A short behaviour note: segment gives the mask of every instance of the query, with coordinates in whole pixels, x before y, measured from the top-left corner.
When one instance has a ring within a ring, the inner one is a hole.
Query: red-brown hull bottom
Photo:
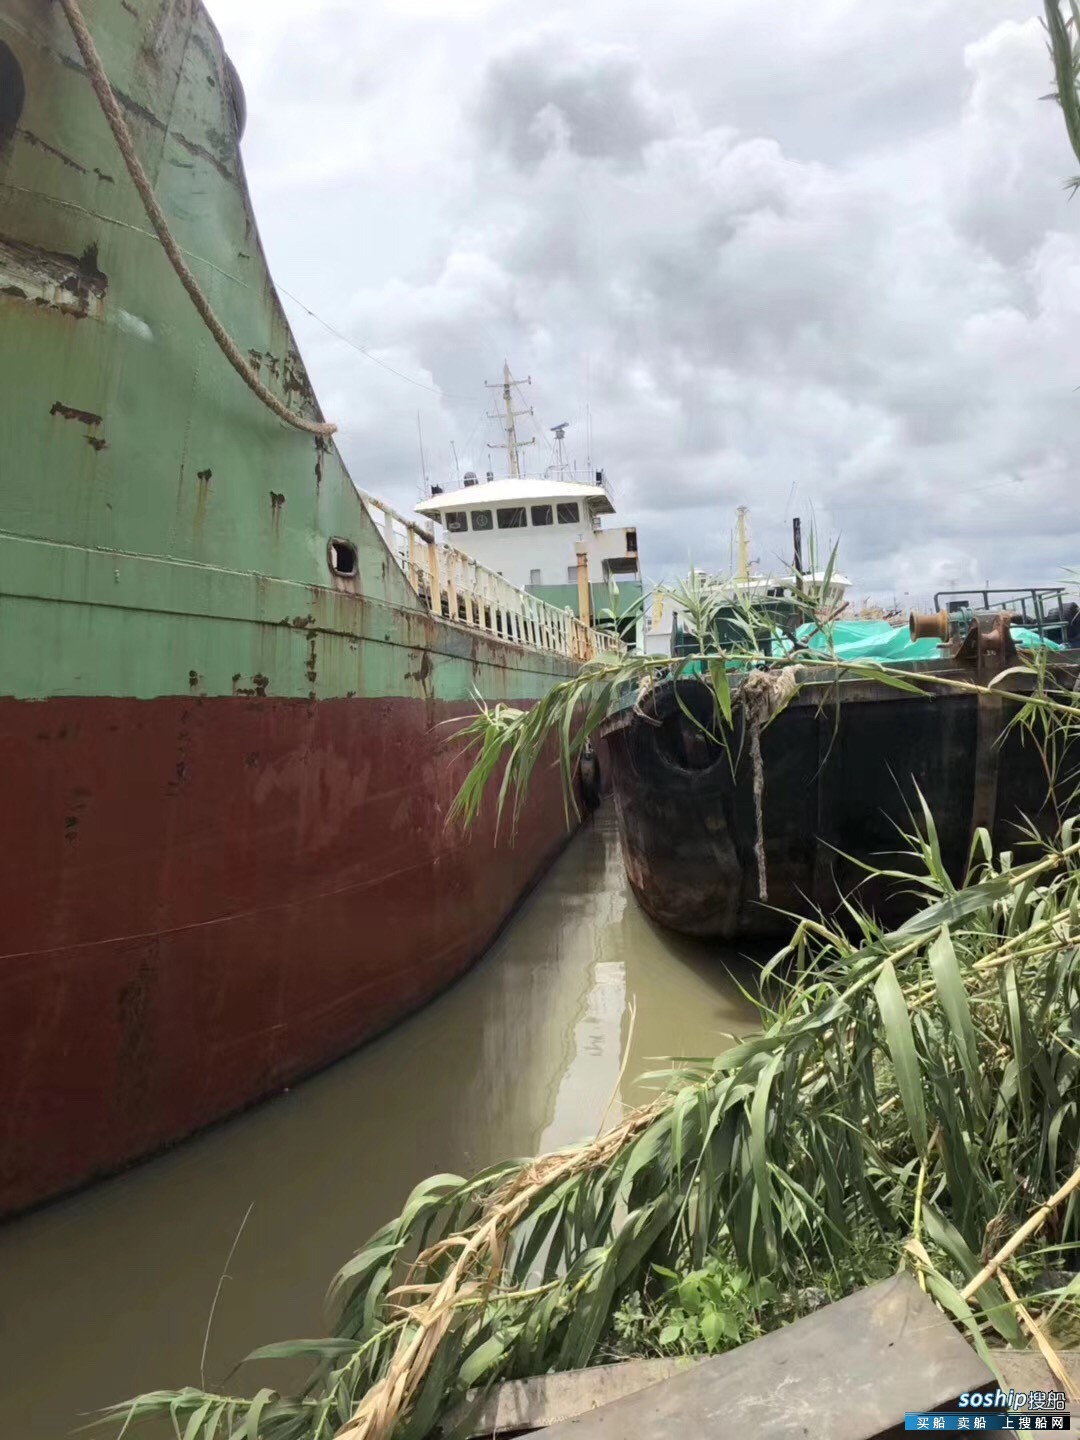
[[[0,1215],[17,1211],[161,1148],[346,1053],[436,994],[477,958],[567,834],[558,777],[538,777],[525,822],[494,845],[491,813],[467,835],[445,823],[466,764],[444,721],[453,709],[413,700],[125,699],[0,700],[0,762],[5,784],[0,846]]]

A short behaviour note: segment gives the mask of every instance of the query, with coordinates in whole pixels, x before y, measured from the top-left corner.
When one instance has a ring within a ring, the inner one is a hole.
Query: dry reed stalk
[[[996,1275],[1002,1267],[1027,1239],[1038,1231],[1052,1212],[1080,1186],[1080,1168],[1079,1166],[1061,1188],[1022,1225],[996,1254],[968,1284],[960,1294],[965,1301],[970,1300],[985,1283]]]
[[[628,1008],[628,1022],[626,1039],[623,1048],[623,1053],[619,1071],[610,1096],[597,1129],[600,1136],[604,1133],[608,1117],[616,1103],[619,1097],[622,1084],[625,1077],[630,1055],[630,1051],[636,1020],[636,997],[631,997]]]
[[[1075,1402],[1080,1399],[1080,1395],[1072,1383],[1057,1353],[1019,1297],[1003,1268],[998,1273],[997,1277],[1010,1303],[1017,1312],[1021,1322],[1034,1340],[1050,1371],[1063,1387],[1070,1401]]]
[[[913,1231],[914,1240],[921,1244],[922,1214],[924,1192],[928,1175],[931,1156],[940,1139],[941,1127],[939,1123],[932,1134],[921,1161],[914,1202]],[[920,1288],[927,1294],[927,1288],[924,1271],[920,1265],[917,1274],[917,1278]]]
[[[439,1242],[416,1260],[416,1268],[427,1264],[449,1248],[461,1248],[457,1261],[429,1299],[406,1308],[406,1316],[419,1328],[409,1337],[407,1329],[384,1377],[367,1392],[348,1423],[337,1434],[337,1440],[386,1440],[417,1392],[462,1301],[491,1288],[502,1267],[508,1237],[540,1191],[591,1169],[603,1168],[674,1100],[672,1096],[663,1096],[627,1116],[620,1124],[573,1153],[542,1157],[510,1179],[489,1199],[483,1218],[470,1236],[462,1234]],[[477,1280],[470,1272],[483,1264],[485,1274]]]

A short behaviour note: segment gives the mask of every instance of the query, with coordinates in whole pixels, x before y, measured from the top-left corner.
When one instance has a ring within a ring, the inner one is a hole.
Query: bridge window
[[[493,527],[491,510],[483,509],[485,510],[477,510],[472,513],[472,529],[475,531],[490,531]]]
[[[447,511],[445,515],[445,525],[447,530],[452,533],[465,533],[468,528],[468,516],[466,511]]]
[[[531,508],[531,522],[533,526],[547,526],[553,523],[552,505],[533,505]]]
[[[557,518],[559,524],[576,524],[580,522],[580,510],[577,502],[562,502],[557,505]]]
[[[523,528],[527,527],[526,509],[523,505],[497,509],[497,516],[498,528],[502,529],[517,528]]]

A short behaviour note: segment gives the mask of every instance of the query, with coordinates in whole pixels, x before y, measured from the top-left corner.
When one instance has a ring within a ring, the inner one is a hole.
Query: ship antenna
[[[425,499],[428,493],[429,483],[423,444],[421,417],[419,409],[417,415],[417,421],[421,475],[421,494]]]
[[[520,465],[518,451],[525,446],[535,444],[535,437],[528,440],[519,440],[517,434],[516,419],[524,415],[533,416],[532,407],[516,411],[513,406],[513,389],[515,385],[531,384],[531,376],[523,382],[514,381],[509,368],[508,362],[504,361],[504,374],[502,382],[485,382],[487,388],[502,390],[505,413],[499,411],[491,412],[488,418],[499,420],[505,431],[507,438],[505,445],[489,445],[489,448],[505,448],[508,452],[508,474],[510,478],[520,478]]]
[[[563,481],[566,477],[567,464],[565,456],[565,432],[570,422],[563,422],[551,428],[555,436],[556,452],[555,470],[557,478]]]

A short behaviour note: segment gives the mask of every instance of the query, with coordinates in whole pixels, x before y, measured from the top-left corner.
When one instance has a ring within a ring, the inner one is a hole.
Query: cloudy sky
[[[623,522],[637,523],[648,577],[729,564],[734,507],[751,507],[752,553],[767,570],[788,554],[792,515],[835,541],[858,594],[921,596],[954,583],[1049,583],[1080,562],[1080,211],[1062,188],[1076,168],[1055,106],[1039,99],[1051,86],[1037,0],[813,0],[782,7],[751,0],[583,0],[539,6],[516,0],[308,0],[302,21],[292,0],[212,0],[211,9],[244,82],[250,114],[243,149],[266,250],[278,285],[406,380],[370,361],[286,298],[287,309],[356,482],[408,508],[419,498],[418,411],[431,480],[453,480],[453,440],[463,469],[489,467],[484,381],[498,378],[504,356],[530,386],[540,436],[563,419],[583,465],[588,404],[594,464],[607,468]]]

